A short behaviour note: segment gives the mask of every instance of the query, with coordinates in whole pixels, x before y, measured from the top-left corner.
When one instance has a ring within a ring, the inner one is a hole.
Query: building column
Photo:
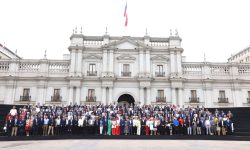
[[[74,76],[75,74],[75,62],[76,56],[75,58],[76,55],[75,50],[71,50],[70,56],[71,54],[70,61],[70,76]]]
[[[144,70],[148,73],[150,73],[150,68],[151,70],[150,65],[150,51],[146,51],[146,57],[145,55],[146,59],[146,64],[145,69],[147,70]]]
[[[171,90],[171,94],[172,104],[176,105],[177,103],[176,96],[176,92],[175,88],[172,88]]]
[[[182,88],[178,88],[178,103],[182,109],[183,106],[183,89]]]
[[[213,90],[207,89],[206,89],[205,93],[206,91],[206,96],[205,107],[210,107],[213,105],[211,105],[213,101],[212,96],[212,91]],[[216,97],[216,99],[217,99],[217,98]]]
[[[107,50],[104,50],[103,53],[103,67],[102,70],[103,68],[102,72],[107,72]]]
[[[109,87],[109,91],[108,104],[113,103],[114,99],[113,101],[113,88],[111,87]]]
[[[143,55],[143,51],[141,49],[139,52],[139,71],[140,73],[144,72],[144,69],[143,71],[144,67]]]
[[[101,99],[102,104],[107,105],[108,105],[108,102],[106,98],[106,87],[102,87],[102,101]]]
[[[71,87],[69,89],[69,94],[68,101],[69,99],[68,104],[73,104],[74,90],[73,89],[75,88]]]
[[[179,50],[177,53],[177,71],[179,74],[182,73],[182,67],[181,58],[181,54]]]
[[[80,76],[82,75],[82,51],[80,50],[78,50],[77,57],[78,55],[77,60],[77,75]]]
[[[170,51],[170,60],[171,70],[170,68],[171,72],[171,73],[175,73],[176,72],[175,68],[175,64],[174,53],[173,51]]]
[[[114,51],[112,50],[111,49],[109,55],[110,53],[109,57],[110,55],[109,60],[109,72],[113,73],[114,72],[114,68],[113,67],[114,62],[113,59],[114,61],[113,55]]]
[[[81,94],[80,90],[81,92],[80,87],[77,87],[76,90],[76,96],[75,103],[77,103],[77,105],[80,105]]]
[[[147,105],[150,104],[151,100],[151,90],[148,86],[147,88],[147,98],[146,103]]]
[[[145,104],[144,99],[144,89],[141,87],[140,86],[139,92],[140,100],[139,98],[140,105],[144,105]]]

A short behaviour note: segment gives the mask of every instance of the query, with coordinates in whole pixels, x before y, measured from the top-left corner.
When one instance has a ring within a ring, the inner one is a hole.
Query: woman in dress
[[[108,129],[107,134],[110,135],[111,135],[111,129],[112,127],[111,120],[112,119],[108,118]]]
[[[26,132],[26,136],[29,136],[30,131],[32,127],[32,121],[29,115],[28,118],[26,120],[25,130]]]

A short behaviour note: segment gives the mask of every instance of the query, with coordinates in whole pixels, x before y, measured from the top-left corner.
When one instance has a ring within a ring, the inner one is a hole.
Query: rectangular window
[[[157,65],[157,72],[162,73],[163,73],[163,65]]]
[[[197,98],[197,91],[195,90],[191,90],[191,98]]]
[[[89,64],[89,72],[95,72],[96,70],[96,64]]]
[[[90,97],[94,97],[95,95],[95,89],[88,89],[88,95],[89,99]]]
[[[130,72],[130,68],[129,64],[123,64],[123,72]]]
[[[225,91],[224,90],[220,90],[219,93],[219,98],[226,98],[225,93]]]
[[[164,96],[164,90],[158,90],[158,96],[159,98],[163,98]]]
[[[54,89],[54,97],[60,97],[60,89]]]
[[[23,96],[25,97],[29,97],[30,93],[30,88],[24,88],[23,91]]]

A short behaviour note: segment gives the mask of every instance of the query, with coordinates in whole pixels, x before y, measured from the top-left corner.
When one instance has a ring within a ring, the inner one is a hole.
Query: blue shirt
[[[174,126],[179,126],[179,121],[176,119],[174,119],[173,122]]]

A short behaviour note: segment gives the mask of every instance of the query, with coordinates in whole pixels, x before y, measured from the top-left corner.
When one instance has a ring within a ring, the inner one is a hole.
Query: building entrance
[[[126,106],[133,105],[134,105],[135,100],[134,100],[133,96],[132,96],[129,94],[125,94],[121,95],[118,99],[118,105]]]

